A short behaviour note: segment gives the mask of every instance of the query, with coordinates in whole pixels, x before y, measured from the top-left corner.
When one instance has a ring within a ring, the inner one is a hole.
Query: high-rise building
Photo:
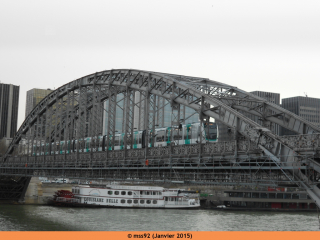
[[[320,127],[320,99],[316,98],[306,97],[308,96],[304,97],[298,96],[300,97],[296,97],[286,98],[282,99],[282,106],[283,108],[288,110],[314,124]],[[288,130],[284,128],[281,128],[281,135],[296,135],[296,133],[292,131]]]
[[[265,99],[270,102],[280,106],[280,94],[278,93],[267,92],[259,91],[254,91],[250,93]],[[271,127],[271,132],[277,135],[280,135],[280,126],[277,124],[271,124],[270,129]],[[258,119],[258,116],[248,115],[250,118],[261,125],[263,125],[263,123],[262,121]],[[275,113],[270,113],[273,114]]]
[[[219,137],[219,141],[230,141],[234,140],[234,129],[232,129],[227,126],[221,122],[220,121],[216,121],[218,126]],[[276,104],[280,106],[280,94],[276,93],[257,91],[250,92],[255,95],[265,99],[270,102]],[[260,117],[245,112],[243,111],[239,111],[242,113],[247,117],[261,125],[263,125],[263,122],[258,118]],[[271,124],[270,128],[273,133],[279,135],[280,133],[280,126],[276,124]]]
[[[0,139],[4,138],[13,138],[17,130],[18,111],[19,95],[19,86],[17,86],[10,84],[0,84]]]
[[[170,127],[171,125],[172,109],[169,101],[161,97],[157,97],[156,112],[155,114],[156,118],[155,124],[157,128],[166,127]],[[134,119],[134,130],[145,130],[144,121],[144,114],[145,102],[140,100],[140,94],[136,92],[135,96]],[[115,130],[120,133],[125,131],[125,124],[123,111],[124,105],[124,94],[118,94],[117,97],[116,115]],[[194,110],[186,106],[180,105],[180,117],[179,121],[183,124],[186,124],[199,122],[199,114]],[[108,120],[108,99],[104,105],[105,111],[103,117],[103,134],[107,134]]]
[[[54,90],[48,89],[37,89],[35,88],[28,91],[27,90],[26,103],[26,107],[25,116],[26,118],[29,114],[38,103],[49,94]]]

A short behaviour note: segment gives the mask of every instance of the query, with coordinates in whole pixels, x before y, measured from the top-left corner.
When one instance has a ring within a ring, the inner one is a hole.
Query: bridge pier
[[[1,176],[0,179],[0,200],[1,202],[5,202],[12,203],[12,202],[19,203],[24,202],[25,195],[29,184],[31,179],[31,177],[25,177],[5,176]]]

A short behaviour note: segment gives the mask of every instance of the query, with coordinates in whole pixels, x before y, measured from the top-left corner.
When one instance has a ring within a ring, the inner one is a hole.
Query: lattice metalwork
[[[292,181],[296,181],[307,190],[309,195],[320,205],[320,191],[317,185],[309,183],[310,178],[307,172],[299,171],[307,160],[314,171],[319,172],[318,152],[313,148],[314,142],[309,143],[308,140],[299,139],[299,148],[295,148],[297,139],[281,138],[270,131],[272,124],[277,124],[295,132],[302,134],[320,133],[320,128],[286,110],[261,98],[232,86],[207,79],[177,75],[136,70],[121,69],[101,72],[86,76],[66,84],[50,94],[38,104],[25,120],[13,140],[3,161],[8,160],[21,141],[25,141],[25,149],[21,153],[28,156],[27,161],[32,158],[40,160],[39,149],[34,147],[40,145],[45,141],[45,145],[53,148],[48,152],[57,152],[58,148],[57,142],[73,138],[77,139],[77,149],[75,158],[79,161],[90,162],[93,157],[92,152],[97,150],[96,144],[92,144],[91,154],[80,153],[79,145],[87,136],[93,138],[101,133],[102,109],[103,102],[108,101],[107,151],[104,156],[111,161],[115,156],[119,156],[118,162],[125,161],[117,166],[124,166],[131,160],[128,154],[137,154],[137,161],[144,161],[149,156],[157,156],[156,160],[160,166],[161,158],[168,147],[168,145],[161,150],[151,148],[140,150],[131,149],[133,128],[154,132],[155,127],[161,120],[158,114],[164,109],[159,102],[170,102],[172,111],[172,129],[179,128],[179,124],[185,121],[181,110],[186,106],[198,113],[202,124],[213,118],[235,130],[235,140],[239,142],[241,137],[254,144],[263,156],[270,158],[277,169],[286,169],[282,173]],[[118,151],[113,151],[116,131],[115,127],[117,103],[119,94],[124,95],[124,105],[122,109],[124,116],[123,126],[121,131],[125,131],[126,148]],[[200,137],[200,142],[195,146],[176,148],[169,147],[170,167],[174,164],[174,155],[182,152],[196,154],[195,160],[198,165],[206,162],[206,143]],[[262,126],[243,115],[239,111],[249,113],[259,117],[263,123]],[[234,157],[238,158],[241,154],[241,149],[250,147],[236,143],[234,149]],[[46,156],[42,158],[57,161],[65,161],[71,156]],[[138,127],[134,122],[134,113],[138,113]],[[305,155],[317,157],[304,159]],[[148,136],[145,141],[150,144]],[[205,131],[201,124],[201,132]],[[46,126],[42,131],[41,125]],[[172,140],[176,139],[173,133]],[[285,167],[295,166],[291,169]],[[233,145],[227,144],[229,148]]]

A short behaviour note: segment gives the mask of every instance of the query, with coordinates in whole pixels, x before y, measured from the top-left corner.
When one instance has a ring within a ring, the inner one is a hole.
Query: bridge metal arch
[[[114,70],[104,71],[89,75],[63,85],[43,99],[27,117],[19,129],[10,146],[5,157],[9,155],[28,131],[34,127],[35,135],[40,131],[45,131],[45,137],[52,129],[56,137],[59,130],[56,124],[48,130],[48,126],[54,122],[62,123],[62,115],[71,120],[64,137],[68,135],[67,131],[75,130],[75,138],[80,139],[91,123],[91,136],[97,135],[100,130],[96,129],[99,124],[93,124],[101,114],[101,103],[108,98],[108,136],[114,136],[107,139],[107,147],[114,141],[115,131],[115,115],[116,97],[120,92],[125,95],[124,119],[125,131],[125,149],[132,143],[134,108],[135,104],[134,99],[135,92],[140,92],[140,104],[144,105],[144,112],[141,117],[144,129],[155,130],[156,97],[161,97],[170,101],[172,108],[172,126],[178,125],[180,118],[180,105],[184,105],[196,110],[199,114],[201,122],[206,121],[211,117],[233,128],[240,134],[255,143],[268,155],[280,164],[284,165],[288,162],[298,165],[301,156],[277,136],[272,133],[266,126],[262,126],[237,111],[241,110],[262,117],[266,120],[280,125],[299,133],[320,132],[319,128],[299,117],[280,107],[254,95],[234,87],[211,80],[170,74],[128,69]],[[303,186],[314,193],[320,198],[320,192],[318,188],[309,186]],[[263,107],[274,114],[266,116],[256,109]],[[74,106],[75,101],[78,106],[78,111]],[[65,124],[69,124],[69,120],[64,120]],[[87,115],[88,110],[93,111]],[[50,111],[55,113],[50,115]],[[60,129],[63,127],[61,123]]]
[[[248,109],[255,104],[262,103],[266,105],[279,116],[279,110],[283,115],[292,117],[289,122],[297,121],[295,124],[287,125],[288,129],[301,133],[310,132],[320,132],[319,128],[299,117],[280,107],[254,95],[228,85],[206,79],[192,78],[183,76],[150,72],[137,70],[124,70],[115,70],[105,71],[89,75],[71,82],[62,86],[50,94],[38,104],[32,112],[27,117],[19,129],[8,150],[8,153],[12,152],[12,148],[16,145],[21,138],[28,130],[47,109],[68,94],[87,86],[103,86],[104,90],[110,92],[100,96],[99,102],[103,101],[121,92],[133,90],[146,92],[148,95],[153,94],[164,98],[170,101],[172,106],[176,104],[185,105],[197,111],[202,117],[207,116],[212,117],[235,129],[241,134],[251,140],[267,147],[275,156],[279,156],[279,144],[281,145],[283,153],[288,156],[291,148],[280,142],[277,137],[255,122],[235,110],[236,109],[243,110],[258,116],[262,117],[261,112]],[[281,125],[278,117],[271,116],[266,118],[270,121]],[[117,93],[110,93],[111,86],[118,87]],[[248,104],[243,108],[243,102]],[[237,106],[234,102],[238,102]]]

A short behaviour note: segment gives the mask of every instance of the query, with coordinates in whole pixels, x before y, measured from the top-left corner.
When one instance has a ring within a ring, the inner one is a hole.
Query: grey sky
[[[26,91],[33,88],[56,88],[70,81],[95,72],[109,69],[124,68],[139,69],[203,77],[234,85],[246,91],[260,90],[280,93],[282,98],[307,94],[311,97],[320,98],[319,90],[320,69],[320,1],[271,1],[240,1],[185,1],[138,1],[81,1],[46,1],[20,0],[12,1],[2,0],[0,11],[0,82],[20,85],[19,127],[24,118]]]

